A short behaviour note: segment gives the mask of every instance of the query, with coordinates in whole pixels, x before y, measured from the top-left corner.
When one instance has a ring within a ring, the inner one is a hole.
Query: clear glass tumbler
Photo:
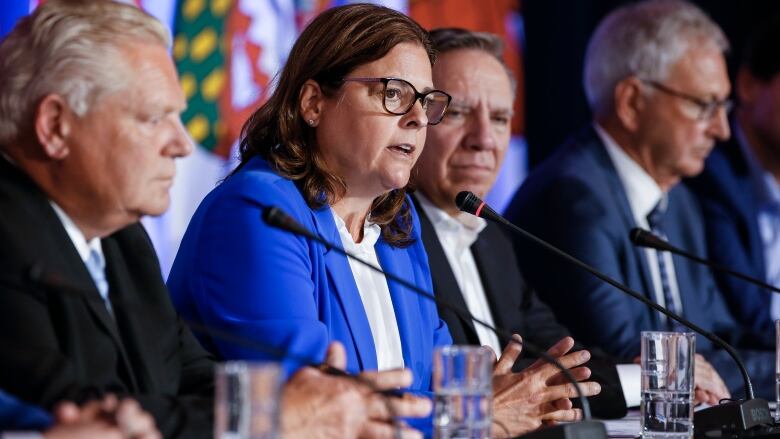
[[[490,437],[492,420],[492,384],[493,356],[491,350],[485,347],[452,345],[438,348],[434,353],[433,387],[435,396],[434,407],[434,438],[439,439],[481,439]]]
[[[641,414],[641,431],[643,437],[656,438],[690,438],[693,433],[693,403],[695,355],[695,335],[691,333],[645,331],[641,332],[641,343],[642,395],[640,408]]]
[[[283,379],[280,366],[275,363],[258,363],[242,361],[229,361],[216,366],[215,375],[215,404],[214,437],[218,439],[272,439],[278,437],[279,407],[280,393]]]

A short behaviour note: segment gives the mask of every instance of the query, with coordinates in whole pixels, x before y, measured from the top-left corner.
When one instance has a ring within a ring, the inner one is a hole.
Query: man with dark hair
[[[775,286],[780,286],[780,53],[777,48],[780,37],[780,14],[776,14],[762,24],[751,37],[737,75],[735,87],[738,105],[731,119],[732,136],[727,142],[719,143],[706,161],[703,174],[688,182],[701,201],[707,232],[708,256],[714,261]],[[745,339],[759,347],[773,349],[775,345],[774,320],[780,319],[780,296],[764,289],[718,271],[716,280],[737,320],[752,332]]]
[[[420,189],[414,196],[422,228],[422,238],[429,257],[435,294],[467,309],[476,317],[519,335],[539,347],[546,348],[569,336],[568,331],[556,321],[550,309],[542,303],[525,282],[517,268],[516,256],[509,239],[499,227],[458,211],[453,201],[457,193],[466,189],[484,197],[494,183],[510,141],[512,110],[515,85],[514,78],[503,62],[503,44],[496,35],[456,29],[438,29],[431,32],[431,38],[439,57],[433,69],[434,85],[447,90],[453,97],[448,113],[439,125],[429,127],[426,144],[417,165],[416,182]],[[601,384],[601,394],[591,398],[594,413],[601,417],[622,417],[626,412],[626,400],[615,362],[595,351],[587,365],[593,373],[592,378]],[[460,317],[448,309],[439,307],[440,317],[446,321],[455,344],[487,345],[500,355],[508,341],[500,339],[488,329]],[[630,401],[639,402],[639,377],[626,378]],[[515,370],[519,371],[531,365],[536,359],[526,355],[516,363]]]

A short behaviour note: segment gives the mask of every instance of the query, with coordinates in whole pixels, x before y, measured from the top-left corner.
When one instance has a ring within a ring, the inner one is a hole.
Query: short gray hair
[[[583,84],[591,110],[598,114],[613,110],[614,89],[619,82],[632,75],[649,80],[664,81],[670,69],[693,45],[709,45],[723,52],[729,51],[729,43],[722,31],[703,11],[688,2],[677,0],[649,0],[618,8],[609,14],[599,25],[591,38],[586,51]]]
[[[497,35],[491,33],[471,31],[460,28],[438,28],[429,32],[429,34],[433,47],[437,54],[441,54],[456,50],[467,49],[481,50],[495,58],[505,69],[509,78],[513,94],[516,90],[516,80],[513,73],[506,64],[504,57],[504,44],[501,38]]]
[[[82,116],[103,93],[120,89],[129,75],[120,55],[121,48],[133,43],[157,43],[170,48],[170,35],[162,23],[136,7],[109,0],[50,0],[37,9],[33,14],[20,20],[11,32],[0,44],[0,146],[17,140],[30,127],[36,107],[42,98],[51,93],[62,95],[74,112]]]

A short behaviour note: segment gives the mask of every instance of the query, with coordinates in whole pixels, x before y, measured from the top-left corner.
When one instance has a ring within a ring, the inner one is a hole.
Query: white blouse
[[[378,370],[386,370],[404,367],[404,362],[399,331],[387,281],[383,275],[355,261],[348,259],[351,270],[365,310],[371,331],[376,351]],[[344,250],[380,268],[380,265],[374,247],[382,232],[379,225],[371,223],[366,219],[363,231],[363,240],[359,243],[355,243],[342,218],[331,209],[342,243]]]

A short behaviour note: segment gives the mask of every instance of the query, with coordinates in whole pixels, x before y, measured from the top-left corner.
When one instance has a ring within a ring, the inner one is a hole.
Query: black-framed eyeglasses
[[[412,84],[403,79],[390,77],[382,78],[356,77],[352,78],[342,78],[343,82],[383,83],[383,105],[385,110],[389,113],[396,115],[403,115],[408,113],[413,107],[418,99],[421,103],[422,107],[425,111],[428,121],[428,125],[435,125],[441,122],[445,114],[452,97],[445,92],[438,90],[430,90],[422,93],[418,92]]]
[[[671,88],[659,82],[651,80],[641,79],[641,81],[662,92],[685,100],[695,105],[699,108],[699,112],[696,118],[700,121],[704,121],[712,119],[722,107],[727,114],[733,106],[733,101],[729,99],[720,100],[716,99],[706,100]]]

